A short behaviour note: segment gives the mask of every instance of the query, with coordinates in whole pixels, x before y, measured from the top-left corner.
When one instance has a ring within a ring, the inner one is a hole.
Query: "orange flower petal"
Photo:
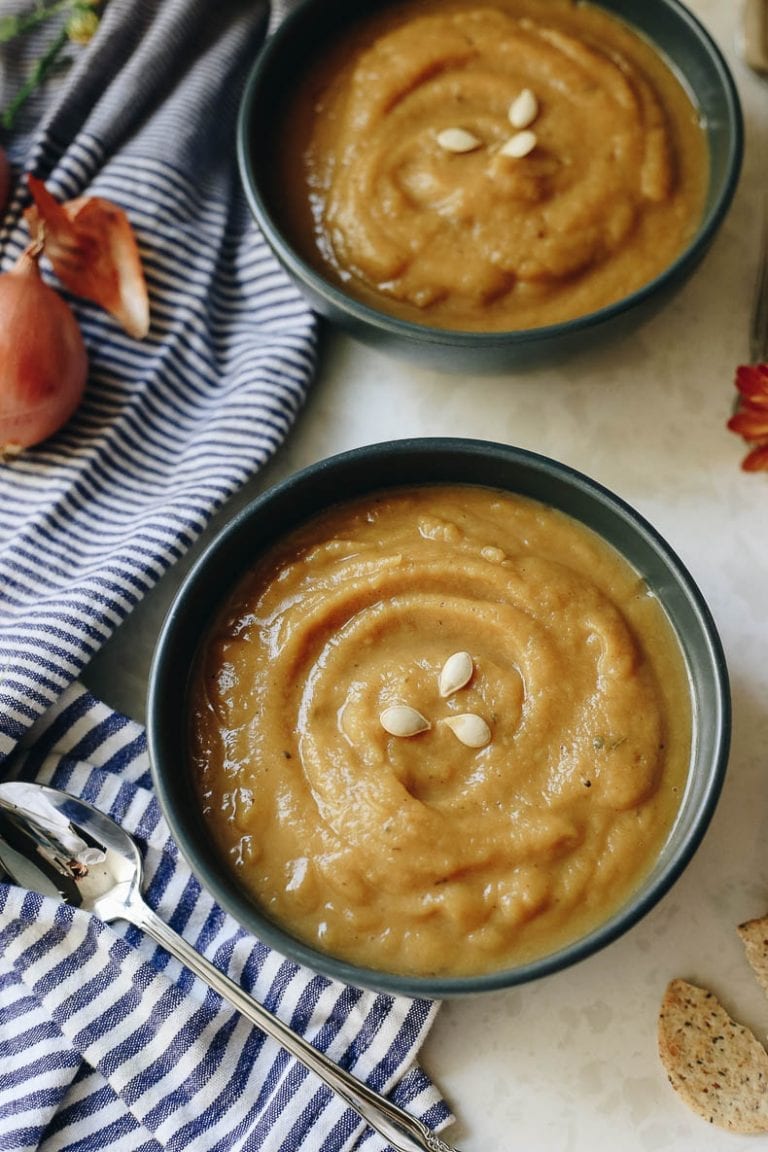
[[[61,204],[49,193],[43,182],[32,176],[27,177],[34,203],[25,213],[32,229],[43,226],[45,230],[45,251],[61,283],[75,295],[98,304],[115,317],[128,334],[140,340],[149,331],[149,300],[141,260],[131,225],[125,212],[111,201],[97,197],[83,197]]]
[[[761,363],[750,365],[742,365],[737,368],[735,382],[737,388],[742,397],[757,405],[768,407],[768,364]]]
[[[744,405],[737,410],[727,423],[728,429],[740,435],[748,441],[755,441],[768,440],[768,409],[758,408],[748,405]]]
[[[751,451],[744,459],[741,466],[743,470],[751,472],[764,471],[768,471],[768,443],[764,443]]]

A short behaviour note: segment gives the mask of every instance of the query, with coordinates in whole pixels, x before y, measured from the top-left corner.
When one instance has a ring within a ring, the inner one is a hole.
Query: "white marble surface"
[[[623,342],[559,367],[508,377],[443,376],[386,359],[337,334],[328,338],[316,384],[294,432],[276,460],[216,522],[269,483],[327,454],[377,440],[417,435],[451,434],[500,440],[548,454],[583,470],[621,495],[649,518],[682,556],[710,603],[724,642],[733,682],[734,732],[728,779],[710,831],[685,875],[643,923],[599,955],[533,986],[444,1004],[424,1052],[424,1063],[445,1090],[459,1117],[451,1136],[464,1152],[614,1152],[725,1152],[768,1146],[768,1139],[729,1136],[692,1115],[668,1087],[656,1054],[656,1016],[664,986],[675,975],[701,982],[719,993],[732,1012],[764,1037],[768,1031],[768,1003],[749,973],[734,926],[768,910],[768,476],[741,473],[742,443],[724,428],[733,400],[733,368],[747,357],[747,323],[758,248],[759,193],[768,172],[768,86],[749,74],[736,58],[734,43],[738,10],[735,0],[692,0],[691,7],[709,27],[732,63],[746,114],[747,150],[743,175],[729,219],[701,268],[665,312]],[[85,679],[104,699],[141,719],[148,661],[158,624],[186,566],[186,560],[145,601],[91,665]]]

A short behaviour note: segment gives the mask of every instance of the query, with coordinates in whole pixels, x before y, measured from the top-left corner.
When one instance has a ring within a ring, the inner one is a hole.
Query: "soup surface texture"
[[[362,300],[413,322],[460,330],[498,330],[536,327],[586,314],[627,295],[665,270],[693,235],[703,210],[707,173],[705,138],[694,107],[671,70],[644,40],[599,7],[567,0],[464,0],[407,0],[375,13],[336,41],[298,87],[280,121],[275,205],[286,229],[306,258]]]
[[[428,487],[386,492],[335,508],[291,534],[263,557],[237,588],[205,640],[192,687],[191,749],[201,804],[215,840],[240,882],[269,917],[312,946],[370,968],[414,974],[478,974],[538,957],[578,937],[618,908],[646,874],[671,827],[688,769],[691,733],[686,674],[677,642],[655,597],[622,558],[582,525],[536,502],[477,486]]]

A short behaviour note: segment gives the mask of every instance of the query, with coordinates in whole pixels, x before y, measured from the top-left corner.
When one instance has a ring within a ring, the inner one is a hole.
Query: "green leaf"
[[[0,118],[3,127],[9,130],[13,127],[17,113],[37,87],[42,84],[68,40],[67,33],[63,30],[46,53],[36,62],[24,83],[8,106],[4,109]]]

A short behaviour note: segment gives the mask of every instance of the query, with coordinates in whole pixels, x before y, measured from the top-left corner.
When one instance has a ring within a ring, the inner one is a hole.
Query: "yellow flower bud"
[[[86,44],[91,40],[99,25],[99,16],[93,9],[75,12],[69,19],[66,26],[67,35],[70,41],[81,44]]]

